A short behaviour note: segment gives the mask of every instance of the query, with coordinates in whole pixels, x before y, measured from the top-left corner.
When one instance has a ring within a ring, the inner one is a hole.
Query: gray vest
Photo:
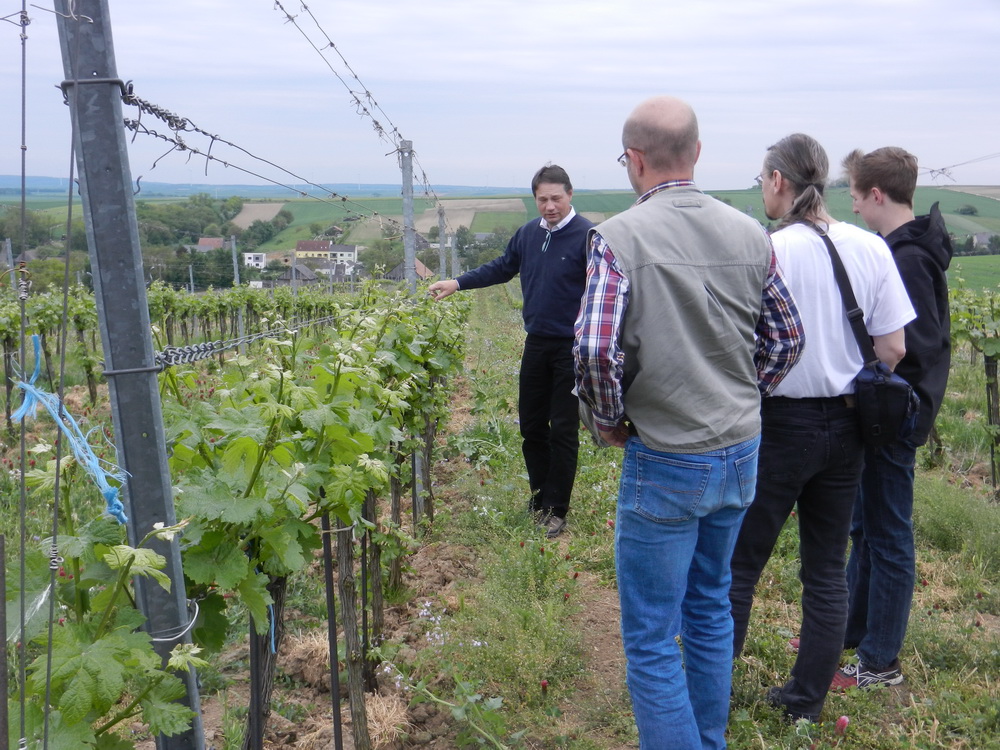
[[[756,436],[760,432],[759,397],[753,354],[755,346],[754,331],[761,312],[762,292],[770,263],[771,245],[759,222],[692,187],[667,189],[601,224],[596,230],[605,238],[629,284],[629,299],[620,334],[624,357],[623,386],[625,411],[645,446],[664,452],[699,453],[731,446]]]

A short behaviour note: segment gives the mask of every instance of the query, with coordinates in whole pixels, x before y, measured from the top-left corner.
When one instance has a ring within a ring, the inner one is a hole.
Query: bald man
[[[728,598],[730,556],[746,508],[753,501],[760,428],[760,396],[776,386],[799,358],[803,339],[798,313],[776,267],[770,241],[758,222],[696,189],[692,175],[701,150],[696,116],[689,105],[673,97],[655,97],[640,104],[625,121],[620,160],[639,199],[631,208],[590,230],[587,288],[576,324],[574,350],[578,391],[604,441],[624,448],[616,524],[616,561],[629,689],[643,750],[724,748],[730,696],[733,626]]]

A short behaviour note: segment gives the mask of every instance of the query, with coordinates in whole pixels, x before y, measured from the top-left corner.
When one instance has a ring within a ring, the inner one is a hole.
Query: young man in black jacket
[[[912,202],[917,176],[917,158],[899,147],[885,147],[866,154],[857,150],[844,159],[843,166],[849,178],[854,212],[887,241],[918,318],[905,326],[905,355],[894,371],[912,385],[921,400],[916,430],[907,439],[898,439],[883,448],[866,448],[865,466],[851,530],[852,548],[848,563],[849,615],[844,648],[856,648],[857,664],[848,664],[835,675],[832,688],[896,685],[904,681],[899,658],[907,626],[915,579],[915,554],[912,521],[915,452],[928,438],[945,391],[950,365],[950,319],[946,272],[952,256],[952,245],[936,202],[927,215],[914,218]]]

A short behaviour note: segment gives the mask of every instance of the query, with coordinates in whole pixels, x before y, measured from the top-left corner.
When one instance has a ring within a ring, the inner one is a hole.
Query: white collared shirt
[[[549,228],[548,224],[544,217],[540,217],[540,228],[553,232],[560,230],[568,224],[576,215],[575,209],[571,206],[570,211],[565,218],[561,221],[553,228]]]

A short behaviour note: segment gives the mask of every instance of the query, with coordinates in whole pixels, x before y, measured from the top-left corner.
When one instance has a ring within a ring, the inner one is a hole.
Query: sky
[[[700,187],[712,190],[750,188],[767,147],[791,132],[809,133],[827,148],[833,177],[840,177],[840,160],[852,149],[899,145],[918,156],[923,185],[1000,185],[1000,0],[547,0],[309,0],[109,0],[118,77],[133,82],[136,95],[282,169],[216,143],[211,153],[233,166],[178,152],[162,141],[140,133],[128,148],[132,179],[190,184],[333,183],[400,183],[401,175],[392,140],[380,138],[370,117],[359,116],[347,86],[372,93],[375,119],[414,143],[418,196],[423,185],[526,187],[537,168],[551,162],[567,168],[576,189],[629,189],[627,177],[619,165],[622,123],[637,103],[650,96],[668,93],[690,102],[698,116],[703,150],[694,175]],[[58,87],[64,76],[52,0],[28,6],[27,39],[21,44],[21,0],[0,2],[0,174],[22,174],[22,53],[26,174],[64,178],[69,172],[71,124]],[[207,152],[209,139],[185,132],[185,143]],[[144,125],[167,134],[166,124],[143,114]],[[81,13],[102,6],[95,0],[76,0]],[[237,167],[260,173],[266,180],[240,173]],[[135,107],[124,107],[125,117],[137,118]]]

